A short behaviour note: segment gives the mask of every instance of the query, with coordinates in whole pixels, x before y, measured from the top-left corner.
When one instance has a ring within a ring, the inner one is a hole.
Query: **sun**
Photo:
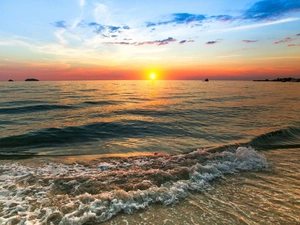
[[[152,72],[150,75],[151,80],[155,80],[156,78],[156,73]]]

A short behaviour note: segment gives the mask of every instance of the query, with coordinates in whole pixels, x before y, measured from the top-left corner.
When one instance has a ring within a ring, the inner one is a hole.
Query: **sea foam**
[[[107,220],[121,212],[132,213],[138,210],[147,208],[149,205],[157,203],[165,205],[169,205],[177,203],[193,192],[202,192],[211,187],[210,181],[241,171],[254,171],[267,169],[268,164],[265,158],[251,147],[239,147],[239,148],[226,151],[213,153],[205,150],[198,150],[188,154],[148,156],[112,159],[108,159],[85,166],[77,164],[73,165],[48,163],[40,167],[31,167],[16,163],[0,165],[0,224],[83,224],[87,222],[99,223]]]

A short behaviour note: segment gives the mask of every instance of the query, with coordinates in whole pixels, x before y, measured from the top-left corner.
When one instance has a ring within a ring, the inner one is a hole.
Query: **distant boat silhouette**
[[[11,79],[9,79],[8,82],[13,82],[13,80]]]
[[[40,81],[37,79],[33,78],[29,78],[24,81]]]
[[[206,78],[205,81],[206,82],[208,82],[210,80]]]

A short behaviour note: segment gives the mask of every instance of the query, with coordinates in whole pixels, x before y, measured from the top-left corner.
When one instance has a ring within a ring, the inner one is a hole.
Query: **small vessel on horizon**
[[[210,80],[207,78],[206,77],[205,82],[208,82]]]

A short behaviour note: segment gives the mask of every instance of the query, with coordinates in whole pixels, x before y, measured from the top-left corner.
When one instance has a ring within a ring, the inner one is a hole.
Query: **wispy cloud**
[[[150,45],[154,45],[161,46],[176,42],[177,40],[171,37],[170,37],[166,39],[152,41],[138,42],[109,42],[106,44],[116,45],[114,44],[121,45],[128,45],[137,46]]]
[[[78,0],[80,7],[83,7],[85,4],[85,0]]]
[[[285,23],[289,22],[298,21],[300,20],[300,18],[288,18],[284,19],[273,21],[263,23],[253,24],[246,25],[242,26],[239,26],[228,28],[223,29],[223,31],[228,31],[241,30],[252,29],[261,27],[274,25],[277,24]]]
[[[248,44],[249,43],[254,43],[259,41],[257,40],[243,40],[241,41]]]
[[[230,22],[235,20],[236,18],[230,15],[214,15],[216,16],[211,16],[208,18],[213,19],[214,19],[221,22]]]
[[[109,15],[107,6],[103,4],[98,3],[95,5],[94,12],[94,16],[96,21],[98,22],[103,21],[101,22],[106,21],[108,15]]]
[[[279,41],[274,42],[274,44],[279,44],[289,42],[293,41],[292,40],[292,38],[291,37],[287,37]]]
[[[67,41],[63,36],[63,35],[65,32],[65,30],[60,30],[62,29],[55,31],[55,33],[54,34],[59,41],[60,44],[66,45],[68,42]]]
[[[60,20],[62,21],[58,21],[51,24],[55,26],[55,27],[67,29],[68,27],[67,23],[65,22],[67,21]]]
[[[289,47],[300,46],[300,44],[288,44]]]
[[[181,13],[174,13],[169,16],[172,17],[168,20],[161,21],[157,22],[147,22],[146,25],[148,27],[156,26],[160,25],[177,24],[185,24],[196,23],[200,23],[206,19],[206,16],[201,14],[197,14]]]
[[[83,27],[81,28],[87,27],[91,27],[94,29],[94,33],[98,34],[104,37],[116,37],[118,33],[119,34],[126,30],[129,30],[130,28],[130,27],[126,25],[122,26],[104,25],[100,24],[96,22],[91,22],[87,23],[86,21],[81,21],[76,25],[79,27]]]

